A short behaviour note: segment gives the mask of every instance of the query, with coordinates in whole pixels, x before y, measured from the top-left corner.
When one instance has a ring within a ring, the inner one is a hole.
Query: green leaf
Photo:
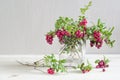
[[[59,61],[61,62],[59,63],[65,63],[67,61],[64,59]]]
[[[57,60],[56,59],[52,59],[51,62],[57,62]]]
[[[108,64],[110,62],[109,59],[106,59],[105,62],[105,64]]]
[[[114,25],[110,31],[111,34],[114,29]]]
[[[83,69],[85,64],[83,62],[80,67],[81,71]]]
[[[100,60],[98,58],[95,62],[96,64],[99,63]]]
[[[99,27],[100,23],[100,19],[99,17],[97,24]]]
[[[89,8],[92,4],[92,1],[88,1],[90,2],[86,5],[85,6],[84,8],[80,8],[81,13],[84,15],[85,13]]]

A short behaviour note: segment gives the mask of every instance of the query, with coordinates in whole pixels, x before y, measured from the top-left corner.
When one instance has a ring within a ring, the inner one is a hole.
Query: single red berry
[[[70,33],[68,31],[64,30],[66,36],[70,36]]]
[[[105,67],[109,67],[109,65],[105,65]]]
[[[88,20],[84,19],[78,24],[81,26],[86,26],[87,22],[87,21]]]
[[[99,64],[98,66],[97,64],[96,68],[100,68]]]
[[[82,73],[86,73],[86,70],[82,70]]]
[[[90,46],[93,47],[95,42],[94,41],[90,41]]]
[[[48,34],[47,33],[46,38],[47,43],[52,44],[53,40],[53,36]]]
[[[105,72],[105,69],[102,69],[103,72]]]
[[[88,28],[84,27],[84,31],[88,30],[86,29]]]
[[[90,70],[87,71],[90,72]]]
[[[47,70],[48,74],[54,74],[54,69],[50,68]]]
[[[103,60],[102,60],[97,64],[100,66],[104,66],[105,64]]]
[[[93,35],[95,39],[101,38],[100,37],[101,35],[99,31],[94,31]]]
[[[99,67],[101,68],[105,68],[105,66],[103,65],[101,66]]]
[[[78,38],[82,38],[84,36],[83,32],[82,34],[80,30],[77,30],[75,33],[76,37]]]
[[[61,31],[61,33],[64,37],[65,34],[65,31]]]
[[[86,72],[89,72],[91,70],[86,70]]]

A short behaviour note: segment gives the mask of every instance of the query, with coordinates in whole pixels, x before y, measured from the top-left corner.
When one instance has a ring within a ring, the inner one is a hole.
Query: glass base
[[[85,60],[85,53],[86,43],[82,41],[80,42],[78,42],[80,43],[71,48],[72,47],[64,45],[62,49],[61,47],[61,51],[59,55],[59,59],[66,59],[66,60],[65,66],[78,66],[78,64],[82,64]],[[67,48],[70,47],[70,49]],[[69,51],[66,51],[67,50]]]

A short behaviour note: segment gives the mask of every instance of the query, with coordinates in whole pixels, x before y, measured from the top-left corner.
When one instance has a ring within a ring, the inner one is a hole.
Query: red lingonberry
[[[90,72],[90,70],[86,70],[89,72]]]
[[[99,49],[101,46],[102,48],[103,41],[101,37],[101,35],[99,31],[94,31],[93,34],[93,36],[95,40],[96,45],[95,46]]]
[[[47,33],[46,38],[47,43],[52,44],[53,40],[53,36],[48,34]]]
[[[63,35],[65,35],[65,31],[61,31],[61,35],[65,36]]]
[[[102,60],[97,64],[100,66],[104,66],[105,64],[106,63]]]
[[[48,74],[54,74],[55,73],[53,68],[50,68],[47,70]]]
[[[98,66],[97,64],[96,68],[100,68],[99,64]]]
[[[84,27],[84,31],[88,30],[86,29],[88,28]]]
[[[95,43],[94,41],[90,41],[90,46],[93,47]]]
[[[99,31],[94,31],[93,34],[94,38],[99,38],[101,35]]]
[[[80,30],[77,30],[75,33],[76,37],[78,38],[82,38],[83,36],[83,32],[82,34]]]
[[[86,73],[86,70],[82,70],[82,73]]]
[[[87,72],[91,71],[89,70],[89,69],[85,71]]]
[[[62,30],[58,30],[57,29],[56,34],[59,39],[59,41],[62,41],[63,40],[64,32]]]
[[[94,31],[93,34],[95,40],[98,41],[99,41],[100,38],[101,40],[100,36],[101,36],[99,31]]]
[[[101,40],[100,42],[96,42],[96,46],[99,50],[100,47],[102,47],[103,41]]]
[[[70,36],[70,33],[69,32],[65,30],[66,31],[64,31],[66,36]]]
[[[79,24],[81,26],[86,26],[87,22],[88,21],[84,18]]]
[[[57,36],[60,42],[60,43],[64,43],[63,37],[66,36],[70,36],[70,33],[67,31],[63,29],[61,30],[57,30],[56,33]]]
[[[61,35],[61,30],[57,30],[56,33],[57,37],[59,38],[62,34]]]
[[[104,64],[103,66],[100,66],[100,68],[105,68]]]
[[[102,69],[103,72],[105,72],[105,69]]]
[[[105,67],[109,67],[109,65],[105,65]]]

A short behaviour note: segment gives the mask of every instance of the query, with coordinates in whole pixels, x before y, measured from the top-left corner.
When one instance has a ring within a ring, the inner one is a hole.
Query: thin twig
[[[26,63],[26,64],[19,61],[16,61],[20,64],[26,66],[33,66],[34,68],[34,64],[32,64]]]
[[[20,64],[26,66],[31,66],[35,68],[40,67],[50,67],[43,64],[36,67],[33,63],[33,65],[31,64],[26,63],[26,64],[23,63],[19,61],[16,61]],[[64,66],[67,67],[76,67],[74,66]]]

